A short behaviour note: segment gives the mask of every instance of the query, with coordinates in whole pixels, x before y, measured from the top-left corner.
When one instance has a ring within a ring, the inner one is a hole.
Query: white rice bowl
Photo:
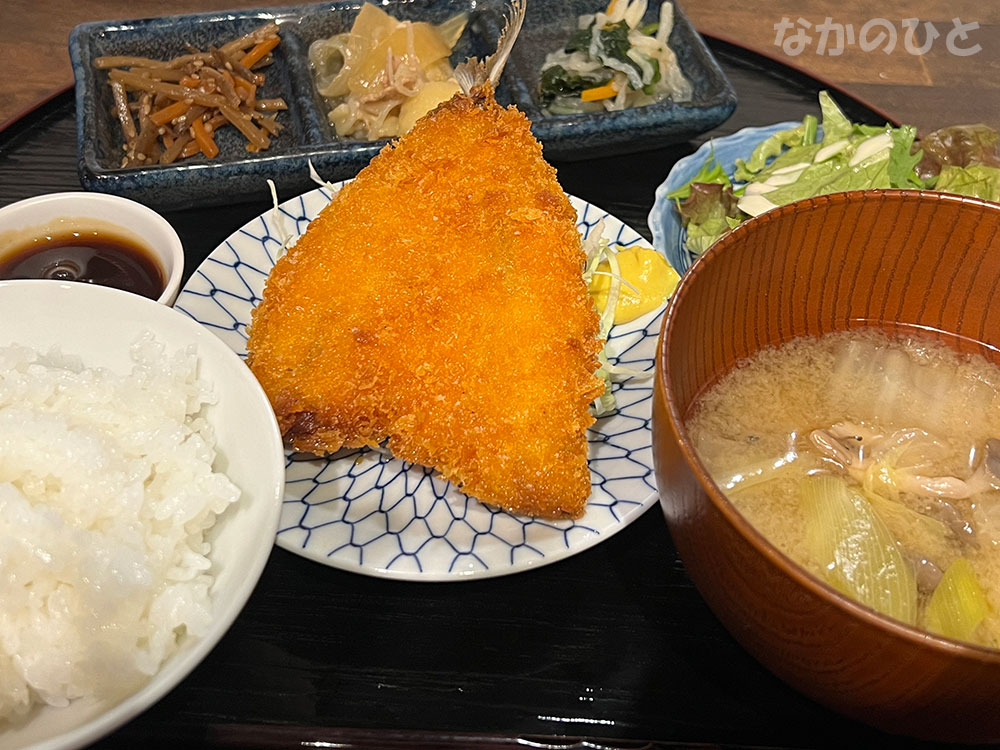
[[[188,606],[189,629],[199,631],[199,636],[185,635],[157,673],[126,696],[75,699],[63,708],[45,705],[33,708],[25,719],[6,724],[0,721],[0,750],[27,749],[65,750],[86,746],[148,708],[180,682],[218,642],[245,604],[267,561],[277,527],[284,481],[284,458],[281,440],[268,400],[245,364],[211,333],[181,313],[135,295],[91,285],[42,281],[0,281],[0,348],[16,343],[43,354],[56,347],[65,355],[80,357],[85,368],[103,367],[125,376],[135,367],[130,351],[137,340],[150,332],[168,356],[194,346],[198,362],[198,379],[210,386],[215,400],[201,411],[216,439],[213,471],[224,472],[241,493],[236,503],[228,505],[226,484],[217,485],[216,509],[225,509],[207,533],[212,581],[209,593],[210,616],[196,603]],[[177,575],[198,578],[205,563],[188,554],[189,569]],[[8,509],[17,507],[18,499],[8,492]],[[207,510],[194,503],[189,512],[206,514]],[[164,638],[152,627],[151,638]]]

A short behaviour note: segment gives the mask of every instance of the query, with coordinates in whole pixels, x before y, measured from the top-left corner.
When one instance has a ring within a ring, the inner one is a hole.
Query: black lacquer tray
[[[229,633],[199,668],[159,704],[97,745],[102,748],[572,748],[765,747],[771,748],[920,747],[918,743],[885,735],[826,710],[785,686],[742,650],[715,619],[687,577],[660,513],[654,509],[610,540],[576,556],[527,573],[454,585],[380,580],[321,566],[276,548],[254,594]],[[78,189],[74,100],[67,90],[0,131],[0,205],[47,192]],[[697,148],[694,142],[632,155],[555,164],[565,190],[608,210],[649,237],[646,220],[655,189],[676,160]],[[826,84],[772,60],[711,38],[708,43],[736,89],[740,103],[731,119],[708,135],[725,135],[744,127],[797,118],[817,108],[816,95]],[[186,246],[189,274],[224,237],[271,205],[263,192],[259,202],[167,213]],[[887,116],[842,93],[837,97],[850,119],[881,124]]]

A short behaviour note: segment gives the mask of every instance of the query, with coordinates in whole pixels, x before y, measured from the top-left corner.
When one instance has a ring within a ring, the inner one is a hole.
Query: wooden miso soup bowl
[[[774,673],[800,691],[835,710],[888,731],[928,739],[977,742],[1000,742],[1000,651],[938,637],[887,618],[851,600],[799,567],[758,533],[725,498],[695,454],[684,420],[697,396],[744,357],[795,337],[874,325],[890,329],[898,322],[963,336],[959,347],[1000,361],[1000,205],[939,193],[885,190],[843,193],[810,199],[778,208],[743,224],[715,244],[689,270],[675,292],[664,323],[657,356],[657,380],[654,392],[653,447],[661,504],[677,549],[696,585],[716,615],[743,646]]]

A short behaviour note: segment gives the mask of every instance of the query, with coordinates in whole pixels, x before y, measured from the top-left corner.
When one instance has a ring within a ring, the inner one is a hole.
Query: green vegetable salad
[[[932,189],[1000,202],[1000,158],[997,131],[983,124],[952,126],[938,130],[917,142],[915,126],[871,126],[851,122],[826,91],[819,94],[822,128],[814,115],[807,115],[799,126],[779,132],[759,144],[746,160],[737,160],[732,176],[712,156],[688,184],[667,195],[676,202],[687,232],[686,249],[700,254],[733,227],[772,208],[808,197],[856,189],[895,188]]]

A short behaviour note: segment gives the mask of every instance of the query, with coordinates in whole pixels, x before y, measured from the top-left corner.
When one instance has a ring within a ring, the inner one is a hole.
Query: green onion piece
[[[823,578],[832,586],[860,603],[910,625],[916,624],[918,597],[916,577],[909,563],[904,559],[889,530],[866,499],[843,479],[826,474],[804,478],[801,486],[807,543],[812,557],[821,565]]]
[[[989,614],[990,608],[989,604],[970,563],[964,558],[958,558],[948,567],[930,599],[925,611],[925,625],[928,630],[952,638],[965,641],[974,641],[974,632],[983,619]]]

